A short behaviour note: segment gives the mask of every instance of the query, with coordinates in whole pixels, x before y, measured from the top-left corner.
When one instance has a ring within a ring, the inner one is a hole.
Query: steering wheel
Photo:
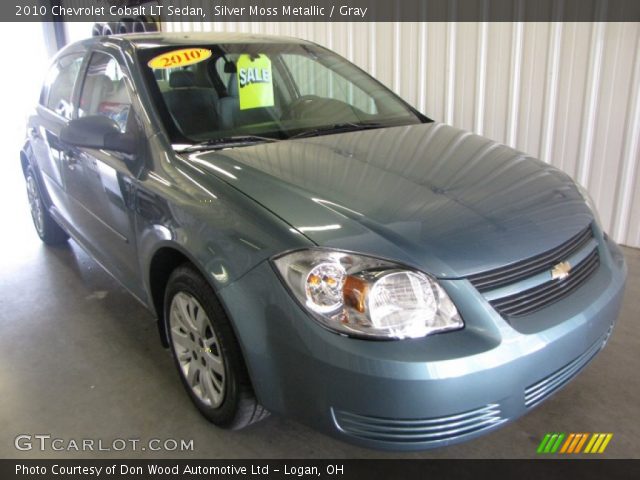
[[[315,95],[303,95],[298,98],[288,105],[285,112],[284,117],[288,119],[295,120],[303,119],[313,104],[322,97]]]

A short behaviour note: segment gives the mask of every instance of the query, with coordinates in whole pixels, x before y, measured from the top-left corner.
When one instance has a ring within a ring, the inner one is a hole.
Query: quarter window
[[[116,59],[110,55],[100,52],[92,54],[84,82],[80,99],[79,116],[100,115],[106,116],[114,120],[123,133],[128,130],[130,120],[134,116],[130,115],[132,101],[126,88],[125,77]]]

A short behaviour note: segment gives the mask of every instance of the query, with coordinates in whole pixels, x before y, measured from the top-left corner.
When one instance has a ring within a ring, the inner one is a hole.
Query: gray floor
[[[152,317],[74,244],[61,248],[47,248],[40,243],[32,229],[19,172],[9,170],[0,181],[0,214],[5,223],[0,246],[0,457],[126,457],[291,458],[409,457],[418,458],[458,457],[535,457],[535,448],[546,431],[615,433],[604,457],[640,457],[640,322],[640,250],[625,249],[630,271],[622,315],[608,347],[575,381],[528,416],[485,437],[458,446],[415,454],[395,454],[360,449],[322,435],[296,423],[275,416],[245,431],[229,432],[214,428],[198,415],[183,390],[168,353],[161,348]],[[116,438],[194,439],[192,452],[68,452],[17,452],[13,439],[20,434],[46,434],[65,439],[102,438],[106,445]]]

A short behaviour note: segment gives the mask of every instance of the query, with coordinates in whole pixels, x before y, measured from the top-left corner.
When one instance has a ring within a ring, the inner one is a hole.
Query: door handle
[[[66,163],[68,167],[70,170],[74,170],[75,166],[78,162],[78,159],[74,152],[68,151],[63,153],[63,159]]]

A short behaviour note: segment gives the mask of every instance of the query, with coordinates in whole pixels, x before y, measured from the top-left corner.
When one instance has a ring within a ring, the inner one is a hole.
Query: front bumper
[[[220,295],[235,326],[257,397],[268,410],[291,417],[340,438],[368,447],[399,450],[417,450],[447,445],[473,438],[519,417],[565,385],[598,353],[608,340],[620,307],[627,269],[619,249],[603,239],[600,246],[601,265],[597,272],[569,297],[529,316],[527,321],[545,326],[534,333],[521,333],[499,316],[467,280],[441,281],[465,320],[465,329],[414,340],[384,341],[359,340],[338,335],[323,328],[303,311],[280,282],[269,262],[262,263],[239,280],[221,290]]]

